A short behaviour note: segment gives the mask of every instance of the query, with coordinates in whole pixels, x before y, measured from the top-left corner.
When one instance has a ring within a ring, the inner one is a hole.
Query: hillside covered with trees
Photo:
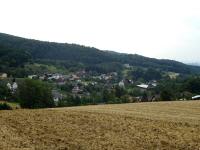
[[[0,34],[0,99],[20,103],[21,107],[28,108],[35,108],[71,106],[75,106],[92,104],[121,103],[155,101],[184,100],[190,100],[193,96],[199,95],[200,79],[199,75],[200,71],[200,67],[187,65],[177,61],[156,59],[145,57],[135,54],[124,54],[111,51],[104,51],[94,48],[73,44],[46,42],[22,38],[5,34]]]
[[[24,65],[29,64],[36,63],[56,66],[57,68],[72,69],[78,69],[83,68],[89,71],[95,71],[105,73],[113,71],[119,72],[124,64],[128,64],[135,67],[150,68],[154,68],[160,71],[167,71],[179,73],[184,74],[189,74],[200,73],[200,67],[190,66],[176,61],[170,60],[162,60],[151,58],[144,57],[136,54],[126,54],[118,53],[110,51],[102,51],[98,49],[90,47],[81,46],[81,45],[62,43],[46,42],[35,40],[27,39],[6,34],[0,33],[0,61],[1,65],[0,68],[0,72],[5,72],[6,70],[9,74],[19,76],[23,76],[28,75],[24,69]]]

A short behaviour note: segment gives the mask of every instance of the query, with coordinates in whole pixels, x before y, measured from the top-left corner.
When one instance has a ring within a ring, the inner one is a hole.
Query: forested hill
[[[124,64],[129,64],[136,67],[153,68],[158,69],[162,71],[170,71],[187,74],[195,72],[196,73],[200,73],[200,67],[196,67],[187,65],[176,61],[168,60],[162,60],[145,57],[135,54],[134,55],[130,54],[124,54],[108,51],[102,51],[98,49],[74,44],[60,43],[39,41],[37,40],[27,39],[6,34],[0,33],[0,61],[1,65],[0,68],[0,72],[8,68],[6,67],[14,67],[23,66],[23,64],[31,62],[49,63],[54,64],[55,62],[60,64],[66,67],[73,65],[81,64],[82,67],[86,67],[90,69],[98,69],[105,65],[108,69],[118,69]]]

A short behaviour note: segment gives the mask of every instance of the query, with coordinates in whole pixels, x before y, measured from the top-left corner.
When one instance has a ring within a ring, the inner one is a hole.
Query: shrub
[[[0,110],[12,110],[12,107],[6,103],[0,103]]]

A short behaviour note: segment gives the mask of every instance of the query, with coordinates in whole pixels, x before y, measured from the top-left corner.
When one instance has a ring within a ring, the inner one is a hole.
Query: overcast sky
[[[61,42],[74,43],[98,48],[102,50],[112,50],[125,53],[135,53],[150,57],[174,59],[186,62],[200,62],[200,0],[0,0],[0,32],[6,33],[33,39]]]

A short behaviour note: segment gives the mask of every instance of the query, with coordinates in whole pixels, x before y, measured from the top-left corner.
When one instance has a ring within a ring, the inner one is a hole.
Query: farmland
[[[9,111],[0,111],[0,149],[24,149],[28,150],[43,149],[71,149],[89,150],[114,149],[192,149],[190,150],[200,149],[200,101],[180,101],[178,102],[166,102],[146,103],[124,104],[102,105],[86,106],[62,108],[45,109],[31,110],[21,109]]]

